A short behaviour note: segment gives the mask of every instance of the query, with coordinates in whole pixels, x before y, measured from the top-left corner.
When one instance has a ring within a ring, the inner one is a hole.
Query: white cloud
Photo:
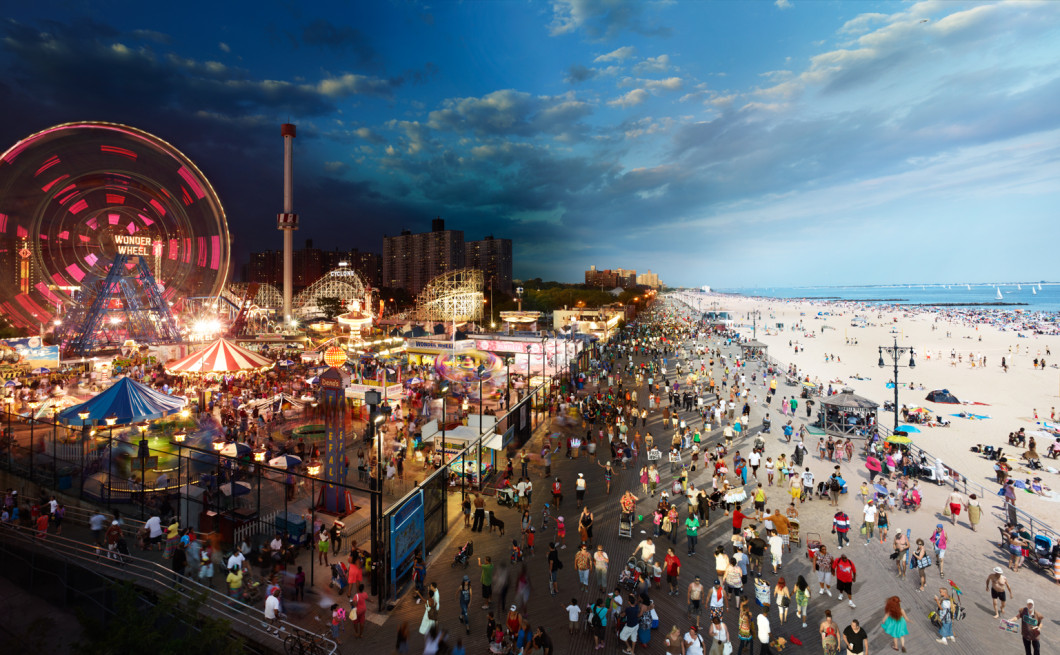
[[[670,59],[668,55],[664,54],[657,57],[649,57],[636,64],[633,69],[637,74],[645,74],[653,72],[664,72],[670,67]]]
[[[624,46],[605,54],[597,56],[594,60],[594,63],[599,63],[611,61],[622,61],[629,58],[635,54],[635,48],[631,46]]]
[[[792,8],[793,6],[790,0],[775,0],[775,6],[783,10]]]
[[[610,106],[623,107],[628,107],[638,105],[644,102],[649,96],[648,92],[640,88],[632,90],[620,97],[607,102]]]
[[[231,50],[230,46],[226,43],[221,41],[218,45],[218,46],[220,50],[228,54]]]
[[[683,81],[678,77],[671,77],[660,80],[644,80],[643,83],[644,87],[653,91],[675,91],[681,89]]]

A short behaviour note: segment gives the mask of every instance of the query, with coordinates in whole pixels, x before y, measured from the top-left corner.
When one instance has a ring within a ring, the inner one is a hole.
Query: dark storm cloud
[[[455,98],[444,101],[440,109],[430,112],[428,123],[433,129],[461,133],[510,137],[516,136],[527,137],[541,134],[560,135],[572,135],[584,132],[588,128],[580,121],[592,113],[592,108],[589,104],[568,96],[541,97],[518,91],[507,89],[493,92],[481,97]]]
[[[555,0],[552,4],[554,13],[553,20],[549,28],[552,35],[570,34],[580,30],[592,40],[605,40],[625,31],[633,32],[648,36],[669,36],[671,32],[670,28],[653,24],[650,18],[645,17],[645,8],[652,6],[642,0]]]
[[[352,52],[362,64],[374,63],[377,57],[377,52],[366,35],[359,30],[349,25],[338,25],[321,18],[313,21],[304,27],[301,34],[301,42],[307,45],[330,49],[341,52]]]
[[[597,74],[597,70],[584,66],[575,64],[570,67],[566,78],[567,82],[572,84],[576,84],[587,81],[595,77]]]

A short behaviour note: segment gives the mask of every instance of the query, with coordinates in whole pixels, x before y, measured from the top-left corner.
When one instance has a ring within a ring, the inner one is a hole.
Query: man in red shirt
[[[678,588],[677,584],[680,571],[681,562],[674,552],[673,548],[668,548],[664,563],[664,570],[667,577],[667,581],[670,588],[669,595],[674,596],[678,596]]]
[[[832,566],[837,582],[836,587],[839,592],[839,600],[843,600],[843,594],[846,593],[849,597],[849,604],[851,608],[855,608],[854,597],[852,590],[852,585],[856,578],[856,568],[851,560],[844,554],[834,561]]]
[[[741,533],[743,520],[749,517],[741,512],[741,505],[736,503],[732,516],[733,534],[736,535]]]

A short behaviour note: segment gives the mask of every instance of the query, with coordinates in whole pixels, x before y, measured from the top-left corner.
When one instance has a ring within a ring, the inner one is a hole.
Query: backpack
[[[601,610],[606,611],[604,608],[594,608],[592,612],[591,623],[594,628],[602,627],[602,621],[600,613]]]
[[[833,491],[839,491],[841,490],[841,486],[837,479],[836,478],[832,478],[830,485],[830,489]]]

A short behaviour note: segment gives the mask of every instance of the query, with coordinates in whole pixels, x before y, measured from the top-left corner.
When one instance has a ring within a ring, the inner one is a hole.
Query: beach
[[[839,391],[845,387],[880,404],[878,422],[893,427],[894,414],[882,410],[883,402],[894,400],[894,389],[886,386],[894,376],[893,360],[884,353],[885,368],[878,367],[881,346],[911,346],[916,353],[915,368],[908,368],[908,354],[898,361],[898,405],[927,407],[932,418],[941,416],[951,422],[950,427],[917,426],[922,432],[909,434],[915,444],[971,480],[997,491],[992,462],[969,450],[978,444],[1004,447],[1015,480],[1042,477],[1044,484],[1057,491],[1044,497],[1029,493],[1019,493],[1017,505],[1052,526],[1060,525],[1060,475],[1045,470],[1031,472],[1019,459],[1025,449],[1008,445],[1008,434],[1022,427],[1029,433],[1042,428],[1060,403],[1060,370],[1052,362],[1060,360],[1060,335],[1013,331],[1001,321],[983,319],[988,312],[954,309],[879,307],[862,303],[764,299],[714,294],[706,295],[706,310],[730,311],[742,335],[768,344],[768,355],[785,365],[797,364],[800,375]],[[925,400],[934,389],[948,389],[962,404],[941,404]],[[1044,456],[1052,440],[1038,437],[1038,449],[1044,467],[1060,468],[1060,461]],[[784,386],[780,376],[777,396],[789,395],[796,388]],[[1046,357],[1046,369],[1033,369],[1034,358]],[[990,417],[980,419],[951,416],[962,413]],[[750,312],[760,311],[753,331]],[[986,366],[970,363],[985,356]],[[1004,356],[1009,371],[1000,366]],[[951,360],[951,350],[961,356]]]

